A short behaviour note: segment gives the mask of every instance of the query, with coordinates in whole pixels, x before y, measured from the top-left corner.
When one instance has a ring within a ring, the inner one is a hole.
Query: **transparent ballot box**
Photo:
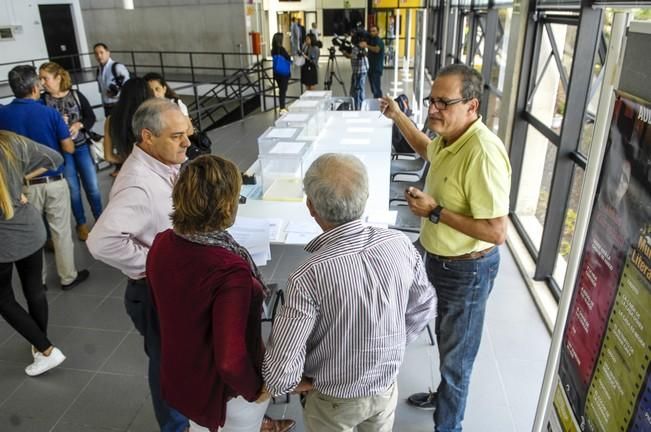
[[[279,141],[265,153],[260,153],[259,157],[263,196],[263,200],[288,201],[301,201],[303,197],[302,181],[305,170],[307,166],[306,161],[311,147],[309,142],[301,141]]]
[[[275,126],[279,128],[301,128],[303,129],[298,138],[300,140],[305,137],[309,137],[316,138],[325,125],[325,113],[323,112],[310,113],[306,112],[288,112],[281,117],[275,122]]]
[[[295,141],[302,132],[302,127],[268,127],[263,134],[258,137],[258,147],[260,155],[268,153],[274,147],[276,143],[283,141]]]
[[[333,96],[332,95],[332,91],[330,90],[306,90],[300,97],[300,99],[305,100],[310,100],[314,99],[319,100],[328,99]]]
[[[288,108],[290,112],[312,112],[325,111],[327,107],[329,99],[300,99],[292,103]]]

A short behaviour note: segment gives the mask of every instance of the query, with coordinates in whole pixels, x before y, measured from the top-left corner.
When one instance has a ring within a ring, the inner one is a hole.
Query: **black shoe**
[[[68,284],[61,284],[62,290],[66,291],[71,289],[83,282],[89,277],[89,271],[87,270],[83,270],[79,271],[77,276],[75,280],[72,282]]]
[[[416,393],[411,395],[407,398],[407,402],[411,405],[421,409],[428,410],[434,410],[436,407],[436,393],[431,391],[424,393]]]

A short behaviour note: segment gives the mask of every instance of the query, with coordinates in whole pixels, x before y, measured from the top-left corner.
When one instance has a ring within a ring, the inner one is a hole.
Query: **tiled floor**
[[[116,270],[92,259],[82,243],[76,243],[77,268],[89,268],[91,279],[69,292],[62,292],[54,274],[52,255],[47,253],[50,317],[49,336],[67,356],[65,364],[50,373],[36,378],[28,378],[22,369],[31,361],[29,344],[4,322],[0,320],[0,431],[104,432],[113,431],[150,432],[157,430],[147,387],[142,339],[134,330],[124,310],[122,300],[126,278]],[[507,248],[502,247],[502,267],[495,288],[490,298],[482,343],[473,373],[464,430],[488,432],[523,432],[531,429],[550,338]],[[436,387],[438,380],[438,360],[436,348],[429,345],[426,333],[408,347],[398,380],[400,396],[394,430],[404,432],[431,431],[433,427],[431,413],[410,407],[403,400],[410,393]],[[211,133],[215,142],[214,151],[227,156],[244,169],[254,161],[257,150],[255,138],[273,121],[273,113],[266,113]],[[261,270],[269,281],[284,283],[288,274],[306,254],[300,247],[272,247],[272,261]],[[268,411],[273,416],[295,418],[298,424],[297,432],[303,431],[300,406],[293,396],[290,404],[273,404]],[[111,182],[108,171],[100,172],[100,182],[105,202]]]

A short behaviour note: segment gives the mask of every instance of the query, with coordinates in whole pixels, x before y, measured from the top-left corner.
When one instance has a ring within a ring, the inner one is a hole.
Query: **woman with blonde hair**
[[[47,337],[48,305],[41,278],[42,268],[42,247],[46,239],[46,233],[41,215],[26,199],[21,192],[24,179],[36,177],[49,169],[55,169],[63,163],[63,158],[58,152],[11,132],[0,130],[0,242],[3,246],[0,250],[0,315],[20,334],[32,344],[33,363],[26,367],[25,371],[28,376],[39,375],[61,364],[66,359],[58,348],[54,347]],[[15,264],[27,304],[28,312],[16,301],[12,285],[12,272]]]
[[[43,63],[39,68],[39,76],[45,90],[42,99],[46,105],[55,109],[61,114],[68,127],[75,146],[75,153],[64,155],[65,162],[64,175],[68,183],[70,191],[72,212],[76,221],[77,233],[80,240],[85,241],[89,232],[81,196],[82,184],[95,220],[99,217],[102,211],[101,195],[99,189],[95,164],[91,154],[91,147],[90,138],[88,134],[95,122],[96,118],[92,108],[85,96],[77,90],[73,90],[70,75],[63,67],[54,62]]]
[[[161,338],[161,386],[163,398],[173,407],[191,420],[191,431],[249,432],[293,430],[295,423],[290,420],[273,420],[264,416],[268,402],[268,393],[263,393],[261,369],[264,349],[261,333],[262,302],[267,290],[258,270],[247,250],[236,242],[226,230],[234,223],[240,194],[241,176],[236,164],[217,156],[204,155],[187,164],[179,176],[172,193],[173,205],[172,222],[173,228],[158,234],[148,254],[146,272],[159,319]]]

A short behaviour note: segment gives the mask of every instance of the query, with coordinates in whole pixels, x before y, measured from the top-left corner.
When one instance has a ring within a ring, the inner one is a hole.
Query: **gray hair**
[[[315,211],[326,223],[337,226],[360,218],[363,213],[368,196],[368,177],[365,167],[357,157],[351,155],[330,153],[326,153],[317,158],[310,166],[305,175],[303,182],[305,192]]]
[[[480,73],[470,66],[463,64],[452,64],[443,68],[437,73],[436,77],[449,76],[453,75],[459,77],[462,83],[461,96],[465,99],[469,100],[475,98],[481,100],[483,89],[483,79]]]
[[[15,97],[20,99],[25,98],[31,95],[34,88],[39,82],[39,78],[34,66],[28,65],[18,65],[10,70],[8,76],[9,85]]]
[[[181,112],[179,106],[170,100],[157,98],[152,98],[143,102],[138,108],[134,114],[131,124],[133,133],[139,143],[141,140],[141,134],[142,130],[146,129],[152,132],[155,136],[159,136],[165,126],[162,120],[162,114],[168,111],[175,110]]]

